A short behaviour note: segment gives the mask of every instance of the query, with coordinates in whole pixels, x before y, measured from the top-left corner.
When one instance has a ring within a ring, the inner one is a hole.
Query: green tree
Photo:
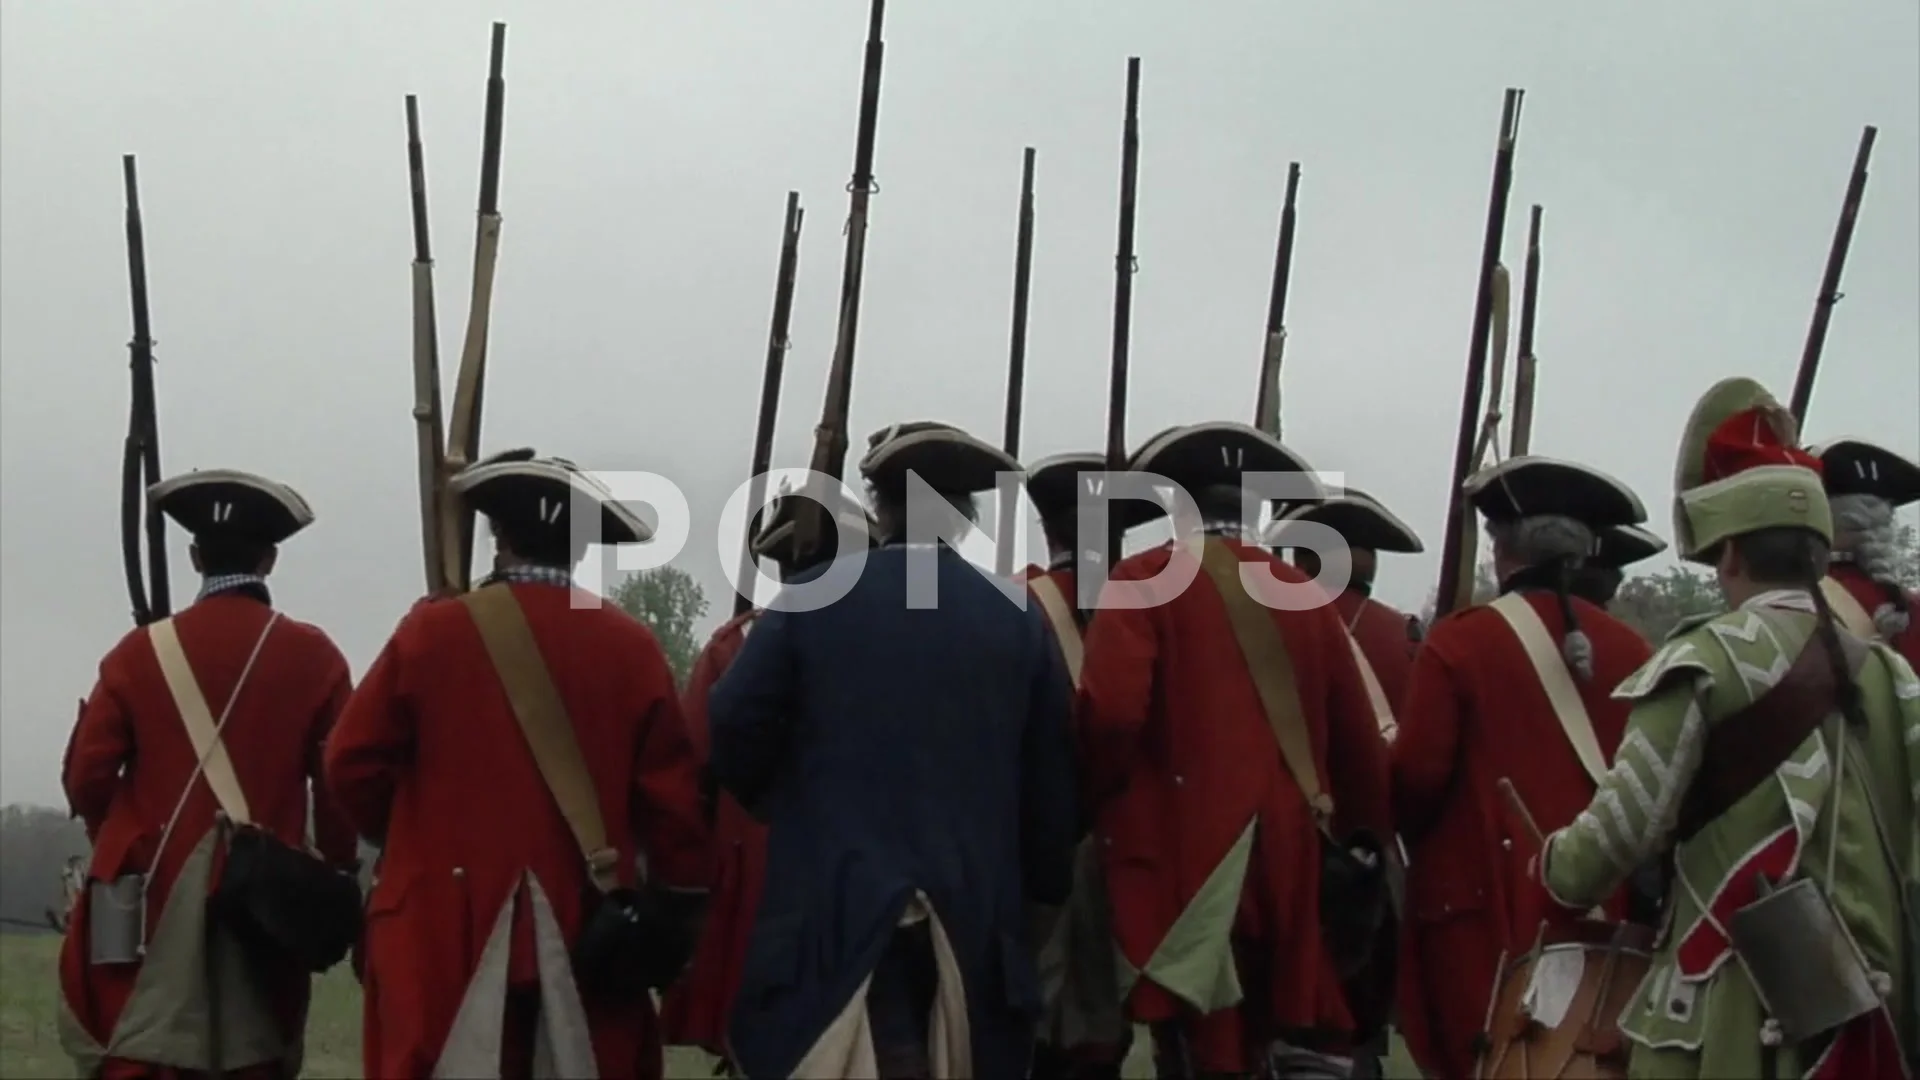
[[[1900,580],[1909,589],[1920,589],[1920,531],[1909,525],[1901,525],[1898,530],[1896,540]]]
[[[614,590],[610,598],[616,605],[651,628],[661,645],[678,685],[684,685],[701,645],[694,633],[694,624],[708,612],[709,602],[698,582],[683,570],[670,565],[628,575]]]
[[[1725,602],[1716,582],[1705,572],[1684,564],[1670,567],[1657,573],[1636,574],[1626,577],[1609,608],[1611,613],[1635,628],[1651,642],[1660,643],[1684,618],[1720,612],[1725,609]]]

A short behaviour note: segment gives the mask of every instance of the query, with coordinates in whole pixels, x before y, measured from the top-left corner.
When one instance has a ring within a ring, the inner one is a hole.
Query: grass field
[[[0,1078],[72,1078],[75,1070],[61,1048],[55,1028],[58,989],[56,961],[60,938],[50,935],[0,934]],[[304,1076],[320,1078],[357,1078],[362,1075],[360,1052],[361,1006],[359,988],[349,969],[343,964],[317,981],[309,1018]],[[708,1056],[695,1050],[669,1049],[667,1060],[668,1078],[704,1078],[712,1075],[713,1063]],[[1152,1077],[1152,1067],[1142,1039],[1137,1040],[1125,1074],[1130,1077]],[[1413,1076],[1404,1065],[1388,1075]]]

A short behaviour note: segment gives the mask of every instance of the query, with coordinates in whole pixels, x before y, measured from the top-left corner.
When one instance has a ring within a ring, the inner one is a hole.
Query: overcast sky
[[[1787,395],[1861,124],[1880,126],[1872,175],[1807,428],[1815,440],[1847,432],[1920,453],[1920,8],[1899,0],[1814,5],[1717,0],[1601,7],[1134,0],[911,0],[891,7],[852,439],[896,420],[941,419],[999,438],[1021,147],[1040,149],[1025,456],[1103,446],[1124,59],[1144,58],[1130,444],[1176,422],[1250,418],[1286,163],[1303,162],[1285,383],[1285,439],[1313,463],[1375,493],[1425,536],[1428,555],[1386,559],[1379,594],[1417,609],[1434,579],[1502,87],[1527,88],[1506,250],[1518,281],[1529,203],[1546,205],[1536,450],[1600,465],[1638,487],[1664,535],[1674,446],[1688,408],[1714,379],[1748,373]],[[804,462],[831,352],[866,0],[574,2],[97,3],[0,0],[0,478],[4,476],[0,800],[59,802],[59,752],[99,656],[128,628],[116,516],[129,331],[119,155],[140,155],[165,471],[236,466],[290,482],[317,508],[318,525],[285,547],[274,589],[285,610],[324,626],[361,671],[421,587],[413,437],[403,94],[422,99],[448,383],[464,323],[490,17],[509,22],[501,243],[484,432],[488,449],[525,443],[599,469],[653,469],[678,479],[698,516],[683,564],[727,607],[714,519],[748,462],[785,191],[799,189],[808,212],[776,463]],[[175,606],[192,599],[184,537],[174,536]]]

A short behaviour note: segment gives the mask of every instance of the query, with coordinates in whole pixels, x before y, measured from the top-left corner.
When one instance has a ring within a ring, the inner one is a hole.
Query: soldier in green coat
[[[1682,557],[1714,567],[1731,611],[1682,624],[1649,662],[1614,692],[1636,703],[1613,767],[1589,808],[1546,840],[1539,874],[1556,903],[1591,908],[1643,861],[1669,851],[1675,873],[1652,968],[1619,1023],[1632,1048],[1630,1076],[1906,1078],[1917,1043],[1913,903],[1920,859],[1915,823],[1920,775],[1920,679],[1891,649],[1843,638],[1816,584],[1825,574],[1833,524],[1815,459],[1798,448],[1792,418],[1756,382],[1732,378],[1715,385],[1697,405],[1683,439],[1676,475],[1675,541]],[[1750,706],[1784,681],[1804,658],[1823,665],[1840,704],[1770,772],[1751,738],[1764,711]],[[1836,1013],[1850,1020],[1805,1032],[1811,975],[1771,985],[1763,975],[1771,958],[1809,956],[1796,972],[1820,967],[1812,958],[1857,951],[1856,992]],[[1810,880],[1843,931],[1822,942],[1794,932],[1748,939],[1743,928],[1763,925],[1749,904],[1802,880]],[[1743,754],[1754,786],[1732,782]],[[1713,737],[1722,724],[1737,725],[1738,738]]]

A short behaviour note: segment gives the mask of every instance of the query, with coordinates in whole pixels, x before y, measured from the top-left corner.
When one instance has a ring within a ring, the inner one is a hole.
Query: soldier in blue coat
[[[860,467],[871,489],[881,540],[842,599],[814,610],[783,610],[776,599],[710,695],[711,761],[716,779],[770,828],[766,881],[729,1030],[734,1057],[750,1077],[1019,1077],[1028,1067],[1040,998],[1028,936],[1028,904],[1059,905],[1068,895],[1078,826],[1069,677],[1037,606],[1022,606],[1023,590],[990,577],[932,534],[923,521],[944,517],[950,532],[973,521],[973,494],[993,489],[997,471],[1019,471],[1014,459],[950,426],[918,422],[877,433]],[[925,606],[927,586],[937,587],[937,605]],[[908,487],[916,491],[909,537]]]

